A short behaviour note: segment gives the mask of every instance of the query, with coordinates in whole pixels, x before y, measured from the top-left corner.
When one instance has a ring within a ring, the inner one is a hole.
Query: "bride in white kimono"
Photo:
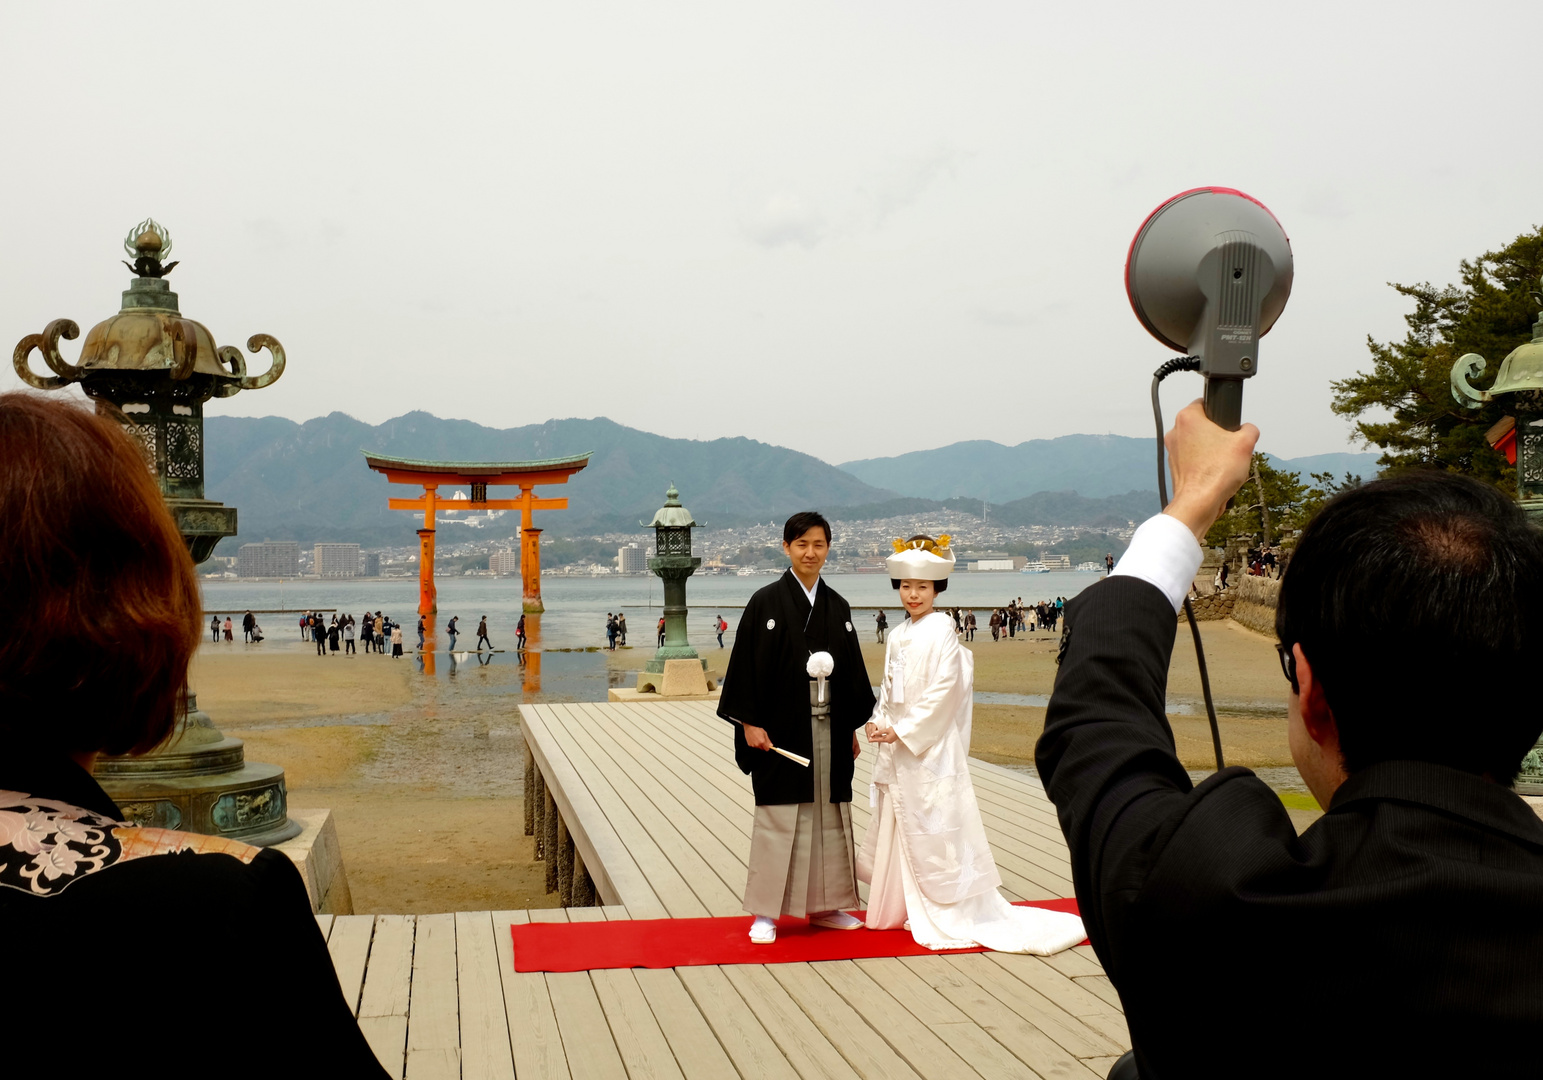
[[[890,576],[910,617],[890,633],[879,701],[866,730],[870,742],[879,744],[873,775],[873,813],[857,863],[857,876],[870,884],[866,925],[871,929],[909,928],[918,944],[937,950],[983,946],[998,951],[1049,955],[1076,944],[1086,936],[1080,918],[1069,914],[1011,905],[998,891],[1001,881],[984,830],[968,767],[973,685],[973,655],[960,646],[951,617],[932,609],[937,594],[944,591],[955,560],[946,537],[896,541],[897,553],[887,560]]]

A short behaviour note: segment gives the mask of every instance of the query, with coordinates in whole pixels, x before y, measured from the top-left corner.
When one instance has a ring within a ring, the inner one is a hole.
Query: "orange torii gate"
[[[388,507],[393,510],[423,510],[425,527],[417,531],[420,539],[420,616],[437,612],[437,597],[433,576],[436,507],[448,510],[522,510],[521,547],[521,568],[523,584],[523,610],[529,613],[543,612],[540,585],[540,529],[533,527],[533,510],[567,509],[567,498],[537,498],[532,491],[536,486],[562,483],[587,466],[591,453],[564,458],[504,463],[423,461],[390,457],[363,451],[370,469],[383,473],[390,483],[422,486],[424,495],[419,499],[389,498]],[[520,498],[488,500],[487,486],[520,486]],[[439,487],[470,486],[470,501],[441,498],[436,492]]]

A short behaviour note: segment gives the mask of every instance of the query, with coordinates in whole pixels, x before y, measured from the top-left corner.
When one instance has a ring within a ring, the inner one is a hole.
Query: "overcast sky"
[[[35,4],[4,0],[0,73],[0,183],[8,257],[0,261],[0,326],[6,345],[62,316],[88,326],[112,314],[128,281],[120,240],[146,214],[170,227],[182,310],[228,345],[265,331],[284,343],[290,367],[275,386],[209,404],[212,413],[311,418],[337,409],[373,423],[417,408],[500,427],[592,415],[681,438],[745,435],[838,462],[983,437],[1007,443],[1073,433],[1148,434],[1148,377],[1170,353],[1141,330],[1123,294],[1123,256],[1143,217],[1170,194],[1202,183],[1239,187],[1270,205],[1293,239],[1297,283],[1244,400],[1269,450],[1286,457],[1348,449],[1349,424],[1329,412],[1329,381],[1367,365],[1366,336],[1401,337],[1406,306],[1385,282],[1455,281],[1460,259],[1499,247],[1543,220],[1534,3],[818,3],[456,4]],[[1168,410],[1199,393],[1195,376],[1176,376]],[[6,365],[0,390],[21,385]]]

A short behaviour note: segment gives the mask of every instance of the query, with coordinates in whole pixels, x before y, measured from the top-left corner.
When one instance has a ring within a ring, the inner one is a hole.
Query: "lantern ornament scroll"
[[[239,348],[218,346],[207,327],[181,314],[178,295],[170,290],[167,276],[179,263],[164,261],[173,246],[169,231],[149,217],[133,228],[123,242],[135,277],[123,293],[120,311],[87,332],[78,361],[66,361],[58,345],[80,335],[76,322],[59,318],[20,340],[13,351],[13,368],[24,383],[38,390],[57,390],[76,384],[139,443],[195,564],[207,560],[221,538],[237,534],[237,508],[204,498],[204,402],[271,385],[284,373],[286,358],[281,344],[267,334],[255,334],[246,341],[250,353],[266,349],[273,359],[264,373],[252,375]],[[254,844],[270,844],[298,835],[301,826],[288,820],[283,769],[245,761],[242,741],[222,735],[189,692],[186,713],[171,744],[140,758],[99,758],[96,779],[137,823],[230,837]],[[38,352],[47,374],[31,369],[31,353]]]

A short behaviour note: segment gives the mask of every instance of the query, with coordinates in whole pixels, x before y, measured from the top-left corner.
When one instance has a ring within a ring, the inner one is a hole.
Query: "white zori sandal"
[[[843,911],[836,911],[818,913],[811,916],[809,921],[811,925],[840,930],[853,930],[860,929],[865,925],[863,921]]]
[[[749,930],[749,935],[751,942],[759,944],[774,943],[776,939],[777,929],[775,921],[769,917],[761,916],[756,916]]]

